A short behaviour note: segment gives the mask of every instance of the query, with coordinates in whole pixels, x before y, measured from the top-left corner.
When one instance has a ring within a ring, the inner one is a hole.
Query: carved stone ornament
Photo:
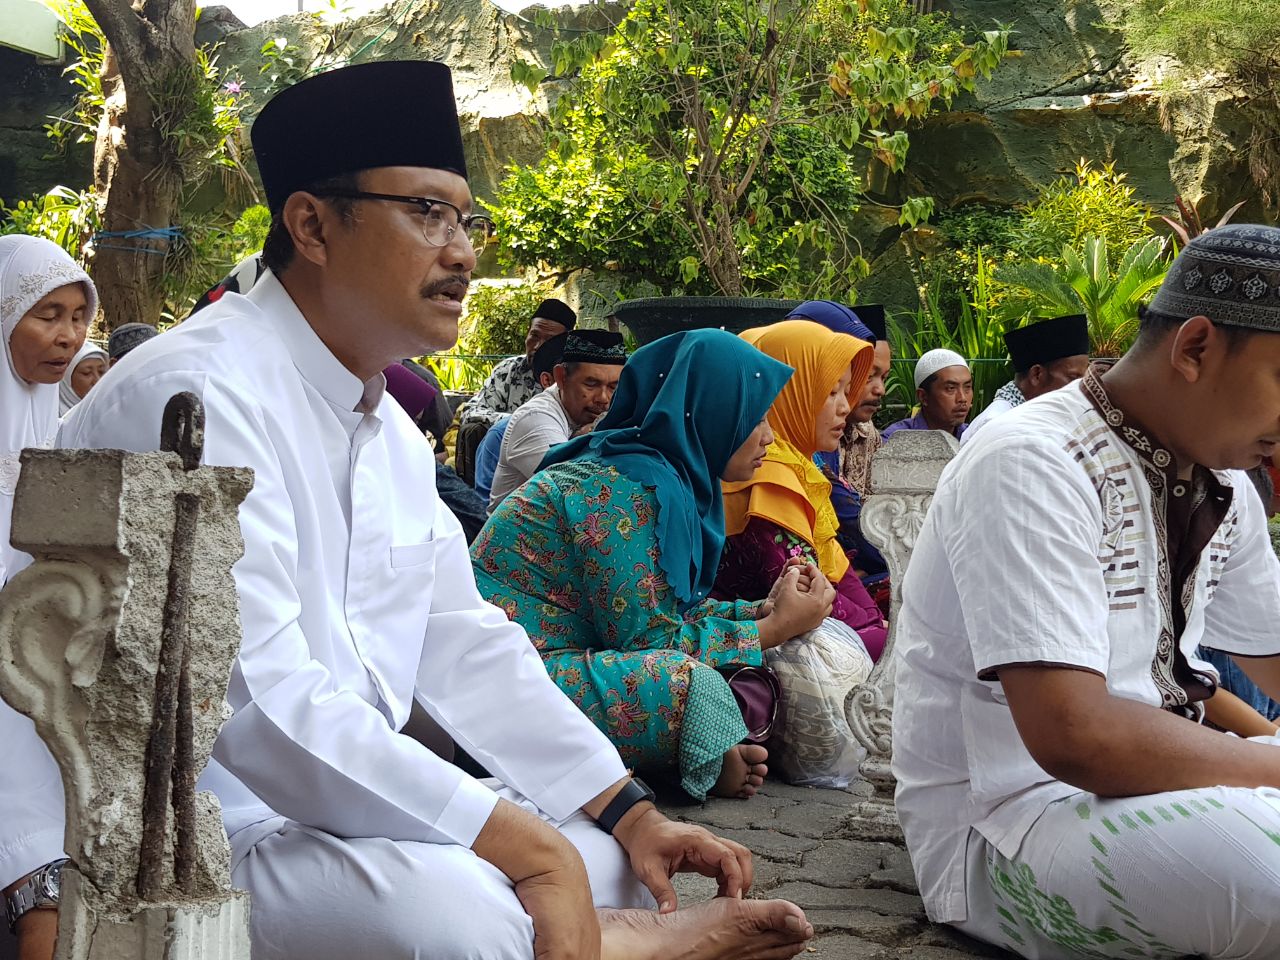
[[[186,406],[170,404],[170,452],[137,454],[108,450],[24,451],[12,519],[12,543],[35,559],[0,591],[0,696],[31,720],[60,767],[65,797],[67,857],[59,915],[57,960],[179,960],[248,958],[248,895],[230,888],[228,845],[215,796],[194,793],[195,779],[208,761],[215,737],[229,713],[224,694],[241,639],[237,595],[230,568],[243,553],[237,510],[252,486],[251,470],[198,466],[203,415],[196,398],[186,393]]]
[[[893,804],[895,782],[891,768],[892,746],[892,718],[896,661],[893,654],[898,616],[902,603],[901,584],[940,476],[958,450],[958,442],[947,432],[928,430],[900,430],[878,452],[872,462],[872,493],[861,510],[860,521],[864,536],[881,550],[888,566],[891,588],[889,627],[885,648],[869,677],[848,694],[845,704],[846,717],[855,736],[868,753],[859,770],[874,789],[873,798],[857,804],[849,824],[858,835],[868,839],[901,840],[901,830]]]

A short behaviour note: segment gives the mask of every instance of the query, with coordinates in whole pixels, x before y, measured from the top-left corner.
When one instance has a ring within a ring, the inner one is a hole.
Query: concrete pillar
[[[899,612],[902,602],[902,584],[909,560],[942,471],[958,451],[958,442],[944,431],[904,430],[895,433],[876,455],[872,464],[872,493],[862,508],[860,520],[865,537],[880,549],[888,565],[892,589],[888,636],[884,652],[866,681],[853,689],[846,699],[846,714],[855,736],[868,752],[859,770],[875,790],[871,798],[857,804],[849,823],[854,832],[867,839],[900,840],[903,836],[893,804],[895,781],[891,770],[895,661],[893,654]]]
[[[58,960],[248,960],[248,895],[230,888],[228,845],[216,797],[192,789],[229,710],[224,700],[229,674],[241,640],[237,596],[230,568],[243,552],[237,509],[253,484],[251,470],[199,467],[199,431],[176,453],[131,454],[119,451],[25,451],[15,501],[11,541],[36,559],[0,591],[0,696],[31,719],[60,767],[65,791],[67,856],[59,921]],[[163,714],[156,697],[166,689],[178,699],[169,707],[170,753],[158,761],[155,743]]]

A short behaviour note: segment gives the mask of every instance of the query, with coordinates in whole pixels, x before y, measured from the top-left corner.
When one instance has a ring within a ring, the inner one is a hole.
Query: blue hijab
[[[669,335],[635,351],[623,369],[610,409],[593,432],[550,449],[539,469],[572,460],[595,457],[634,481],[655,488],[658,504],[656,533],[660,552],[659,563],[683,609],[708,597],[715,579],[725,536],[721,476],[734,452],[748,439],[792,374],[792,368],[769,357],[732,334],[717,330],[693,330]]]

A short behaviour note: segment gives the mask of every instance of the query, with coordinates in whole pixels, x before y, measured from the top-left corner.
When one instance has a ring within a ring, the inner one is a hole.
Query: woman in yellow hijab
[[[873,345],[806,320],[787,320],[745,332],[740,336],[765,354],[794,368],[795,374],[779,394],[767,416],[776,438],[751,480],[723,485],[727,537],[713,595],[721,599],[762,600],[790,560],[796,557],[816,564],[837,590],[831,615],[857,631],[873,660],[882,653],[886,632],[880,611],[853,570],[836,537],[838,522],[830,499],[831,483],[813,461],[815,453],[837,449],[855,398],[859,397],[873,364]]]

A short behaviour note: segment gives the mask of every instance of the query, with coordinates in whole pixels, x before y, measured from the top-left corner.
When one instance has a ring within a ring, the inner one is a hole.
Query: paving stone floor
[[[803,906],[818,935],[805,955],[823,960],[966,960],[973,957],[1004,958],[1011,956],[927,921],[905,849],[898,844],[855,839],[845,821],[858,797],[846,792],[767,783],[762,793],[748,801],[715,799],[700,805],[669,791],[660,796],[660,806],[671,817],[702,824],[749,847],[755,855],[754,897],[784,898]],[[682,903],[698,902],[714,896],[715,883],[700,877],[681,875],[676,884]]]

